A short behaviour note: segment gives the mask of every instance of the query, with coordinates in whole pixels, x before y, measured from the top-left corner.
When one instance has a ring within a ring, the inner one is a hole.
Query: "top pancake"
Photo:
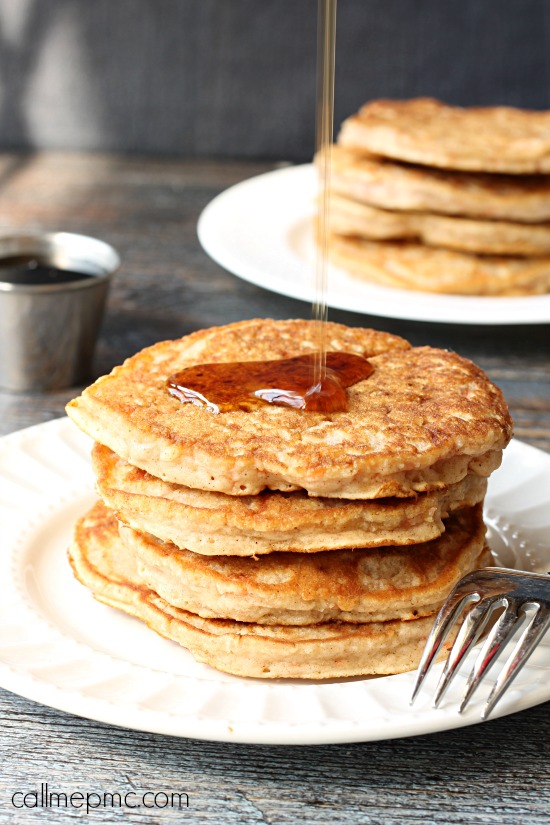
[[[358,113],[344,121],[338,142],[343,146],[409,162],[456,170],[524,174],[550,171],[550,112],[522,110],[510,107],[463,108],[446,105],[429,97],[402,101],[378,100],[364,105]]]
[[[66,407],[69,415],[85,432],[132,464],[157,477],[186,486],[238,495],[255,494],[265,488],[287,490],[303,488],[316,495],[356,498],[405,496],[458,481],[469,472],[487,476],[500,462],[500,452],[511,436],[511,420],[500,392],[477,366],[453,353],[426,347],[413,349],[402,339],[380,332],[329,324],[327,338],[329,351],[341,350],[366,355],[375,367],[373,375],[348,389],[348,411],[329,414],[307,412],[266,404],[249,411],[224,412],[217,415],[191,404],[183,404],[168,394],[165,379],[187,365],[226,361],[273,359],[298,355],[316,349],[316,326],[308,321],[253,320],[198,332],[179,340],[159,343],[142,351],[96,382]]]

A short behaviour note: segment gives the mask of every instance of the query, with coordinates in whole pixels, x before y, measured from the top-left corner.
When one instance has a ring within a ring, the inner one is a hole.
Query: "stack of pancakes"
[[[331,196],[332,262],[362,279],[386,286],[443,293],[490,295],[521,295],[550,292],[550,112],[536,112],[503,107],[462,109],[423,98],[404,101],[379,100],[367,104],[344,122],[332,154]]]
[[[181,402],[167,391],[167,378],[195,364],[275,360],[314,352],[318,331],[313,322],[254,320],[198,332],[145,349],[99,380],[67,406],[69,417],[95,440],[93,464],[101,500],[77,525],[69,556],[76,576],[102,601],[142,619],[155,631],[186,646],[198,660],[240,676],[322,678],[399,672],[414,668],[437,609],[456,581],[468,571],[490,563],[481,511],[487,481],[511,435],[511,421],[501,393],[477,366],[453,353],[427,347],[413,348],[402,338],[371,330],[327,324],[328,349],[366,356],[374,367],[373,375],[348,388],[348,410],[330,413],[311,412],[265,403],[215,414],[204,407]]]

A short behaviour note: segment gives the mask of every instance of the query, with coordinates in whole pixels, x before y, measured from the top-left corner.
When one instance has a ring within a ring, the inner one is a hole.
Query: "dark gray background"
[[[313,149],[316,28],[316,0],[0,0],[0,148],[77,148],[185,155],[269,158],[296,160],[309,158]],[[431,95],[458,104],[510,104],[533,108],[550,108],[550,0],[339,0],[337,61],[336,124],[368,98]]]

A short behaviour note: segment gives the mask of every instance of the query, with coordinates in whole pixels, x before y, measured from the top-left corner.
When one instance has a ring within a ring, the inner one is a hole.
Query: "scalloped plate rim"
[[[408,700],[414,674],[324,683],[271,682],[220,676],[215,670],[206,669],[216,705],[223,708],[224,698],[242,690],[253,697],[297,697],[299,703],[312,698],[319,706],[336,701],[345,706],[350,697],[373,706],[366,718],[354,719],[351,713],[345,718],[315,719],[303,722],[267,718],[235,719],[189,713],[185,715],[144,706],[136,701],[123,701],[115,695],[105,698],[85,694],[77,688],[60,687],[47,678],[34,676],[28,663],[17,668],[7,663],[0,642],[0,686],[20,695],[56,709],[105,723],[159,734],[219,741],[261,744],[309,745],[367,741],[426,734],[479,723],[479,706],[474,703],[463,716],[445,707],[435,710],[429,706],[429,694],[419,704],[409,709]],[[0,470],[3,465],[5,450],[17,450],[32,442],[47,453],[55,454],[56,442],[66,434],[81,448],[90,443],[66,417],[15,432],[0,439]],[[512,689],[492,718],[525,709],[550,699],[550,680],[532,679],[540,684],[526,691]],[[534,466],[542,467],[550,480],[550,454],[514,440],[508,454],[511,465],[525,455]],[[86,479],[72,491],[68,482],[56,482],[63,488],[61,497],[66,501],[86,494]],[[44,492],[44,509],[55,515],[58,511],[54,478],[52,488]],[[197,691],[197,676],[166,674],[178,681],[192,694]],[[42,632],[53,634],[55,644],[63,645],[64,632],[54,625],[52,630],[39,622],[37,626]],[[8,578],[0,583],[0,591],[13,585],[8,594],[14,604],[15,583]],[[550,642],[542,652],[544,670],[550,669]],[[139,676],[140,666],[121,658],[117,661]],[[115,634],[117,627],[117,612],[113,610],[108,619]],[[20,541],[21,531],[15,528],[12,549]],[[20,604],[20,615],[29,610],[28,604]],[[385,713],[381,718],[374,715],[380,706]],[[90,656],[106,656],[91,649]],[[76,647],[84,644],[76,638]],[[0,607],[0,628],[3,622]]]

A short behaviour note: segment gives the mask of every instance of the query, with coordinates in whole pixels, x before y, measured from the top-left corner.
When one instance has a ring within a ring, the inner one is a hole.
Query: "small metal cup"
[[[0,258],[28,255],[36,258],[50,266],[93,276],[61,283],[47,283],[36,285],[25,285],[2,280],[2,270],[0,266],[0,387],[15,392],[55,390],[68,387],[85,382],[89,375],[96,340],[102,317],[111,275],[118,269],[120,262],[119,256],[111,246],[94,238],[76,234],[61,232],[0,237]]]

